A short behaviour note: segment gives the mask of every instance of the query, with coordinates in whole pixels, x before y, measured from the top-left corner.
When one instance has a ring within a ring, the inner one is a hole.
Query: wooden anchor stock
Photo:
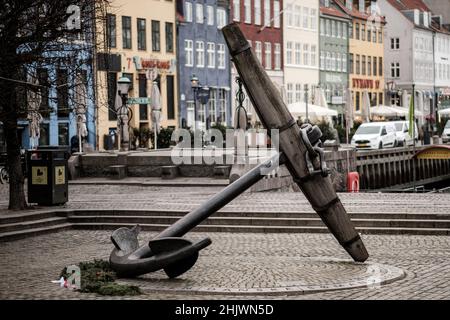
[[[319,175],[312,175],[306,161],[303,160],[308,152],[307,146],[302,138],[300,129],[282,100],[281,96],[255,55],[239,27],[235,22],[222,29],[226,41],[234,64],[259,117],[270,135],[271,129],[279,129],[279,149],[286,158],[286,166],[296,182],[324,223],[339,242],[355,261],[362,262],[368,258],[368,253],[363,243],[333,187],[330,178]],[[316,159],[310,159],[313,163],[320,160]]]

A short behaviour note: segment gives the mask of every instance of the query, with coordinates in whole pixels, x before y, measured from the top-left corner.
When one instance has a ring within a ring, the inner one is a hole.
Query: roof
[[[352,17],[364,20],[369,20],[367,19],[371,18],[371,14],[363,13],[362,13],[354,7],[350,10],[346,7],[344,3],[342,1],[344,0],[334,0],[335,3],[346,13]],[[384,16],[380,16],[381,20],[382,23],[386,23],[385,17]]]
[[[321,6],[320,8],[320,12],[323,14],[337,17],[346,19],[350,19],[350,17],[346,14],[340,10],[337,9],[333,7],[329,7]]]
[[[405,10],[412,10],[417,9],[421,11],[427,11],[427,12],[431,11],[427,5],[421,0],[387,0],[390,4],[400,11]]]

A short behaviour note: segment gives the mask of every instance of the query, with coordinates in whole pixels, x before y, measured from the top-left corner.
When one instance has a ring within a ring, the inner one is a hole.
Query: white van
[[[358,149],[382,149],[386,147],[391,147],[391,148],[396,146],[396,134],[395,127],[393,123],[385,122],[374,122],[370,123],[363,123],[358,129],[353,137],[351,141],[352,146]]]
[[[395,121],[391,122],[394,124],[396,130],[397,146],[408,146],[413,145],[414,141],[412,137],[409,134],[409,121]],[[416,123],[414,123],[415,128],[415,132],[414,133],[416,141],[417,141],[419,136],[418,129]]]
[[[447,121],[442,134],[442,142],[444,143],[448,143],[450,140],[450,120]]]

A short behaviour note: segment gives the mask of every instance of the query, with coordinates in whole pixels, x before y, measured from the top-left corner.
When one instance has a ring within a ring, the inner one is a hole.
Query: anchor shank
[[[278,163],[283,164],[284,159],[283,155],[277,154],[267,161],[254,168],[220,192],[212,197],[198,208],[189,213],[185,216],[159,234],[156,238],[176,237],[180,237],[182,236],[194,228],[203,221],[240,195],[250,187],[259,181],[265,176],[262,170],[270,168]]]

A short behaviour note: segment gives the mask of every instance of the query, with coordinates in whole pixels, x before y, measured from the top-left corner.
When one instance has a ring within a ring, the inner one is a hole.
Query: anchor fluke
[[[205,248],[211,244],[211,240],[207,238],[198,242],[193,244],[191,241],[183,238],[161,238],[149,242],[149,246],[151,250],[158,258],[167,259],[168,264],[164,269],[165,273],[171,278],[177,277],[192,268],[198,259],[198,253],[201,249]],[[169,260],[173,259],[173,262]]]

